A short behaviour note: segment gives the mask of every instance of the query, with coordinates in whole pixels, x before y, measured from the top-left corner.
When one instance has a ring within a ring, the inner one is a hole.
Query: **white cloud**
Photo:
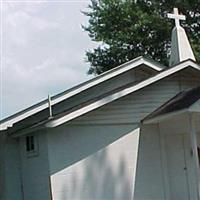
[[[39,2],[33,3],[28,2],[20,3],[4,3],[3,16],[3,60],[4,60],[2,68],[3,81],[2,102],[1,102],[3,109],[0,117],[4,117],[35,103],[40,100],[46,98],[48,93],[55,94],[69,88],[73,85],[77,84],[89,78],[86,74],[89,64],[84,62],[85,50],[96,46],[91,42],[86,33],[82,31],[81,24],[87,23],[87,18],[79,10],[85,10],[89,1],[75,2],[74,3],[65,1],[66,3]]]

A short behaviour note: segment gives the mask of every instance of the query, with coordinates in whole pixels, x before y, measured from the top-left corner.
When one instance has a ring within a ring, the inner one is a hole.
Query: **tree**
[[[188,35],[197,59],[200,62],[200,5],[199,0],[136,0],[91,0],[91,4],[89,6],[89,11],[83,13],[89,17],[89,25],[82,28],[88,32],[90,37],[93,41],[100,42],[100,45],[94,49],[86,52],[87,61],[90,62],[91,66],[88,72],[90,74],[101,74],[101,73],[117,66],[141,55],[145,55],[166,65],[168,65],[171,37],[171,31],[174,25],[174,21],[167,18],[167,13],[171,13],[174,7],[178,7],[180,13],[185,14],[188,20],[181,22],[182,25],[185,29]]]

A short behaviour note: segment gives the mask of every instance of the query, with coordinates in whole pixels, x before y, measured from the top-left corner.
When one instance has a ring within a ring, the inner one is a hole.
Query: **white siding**
[[[25,148],[25,139],[24,137],[20,138],[21,156],[21,160],[23,175],[23,182],[24,200],[49,200],[50,198],[50,191],[49,184],[50,186],[49,177],[48,156],[46,141],[46,134],[45,132],[41,132],[34,135],[37,137],[39,147],[38,150],[38,155],[32,157],[28,157]]]
[[[21,172],[20,165],[20,161],[19,146],[18,139],[13,138],[5,137],[5,142],[4,155],[5,157],[4,162],[5,182],[4,188],[5,190],[5,199],[1,199],[4,200],[22,200],[21,180],[20,170]]]
[[[167,81],[167,79],[154,84],[122,98],[100,108],[77,119],[70,123],[78,123],[82,124],[84,123],[88,124],[103,123],[101,124],[108,123],[137,123],[141,120],[147,115],[156,109],[180,91],[179,84],[175,78]]]
[[[97,126],[64,126],[56,129],[48,134],[49,161],[50,163],[51,179],[52,191],[54,200],[64,200],[68,199],[73,200],[117,200],[115,199],[124,200],[132,200],[134,187],[133,181],[135,176],[139,132],[135,130],[137,126],[133,125],[120,125],[122,126],[113,125]]]
[[[157,126],[155,125],[149,125],[141,127],[141,130],[139,143],[138,156],[137,167],[136,172],[135,189],[134,200],[163,200],[165,199],[164,192],[163,175],[161,159],[161,153],[160,144],[159,131]]]
[[[4,200],[6,199],[5,194],[5,139],[4,134],[0,134],[0,200]]]
[[[188,69],[180,73],[176,74],[175,75],[155,83],[147,87],[122,98],[100,108],[92,112],[86,114],[78,118],[71,122],[73,124],[97,124],[130,123],[138,123],[149,114],[173,97],[179,92],[185,89],[191,88],[193,87],[200,86],[200,78],[199,74],[191,73],[191,70]]]
[[[196,200],[197,198],[196,181],[196,175],[195,171],[193,158],[194,158],[191,153],[192,146],[190,133],[190,126],[189,121],[188,114],[183,114],[178,116],[177,116],[170,119],[162,122],[159,124],[160,134],[163,139],[163,143],[162,145],[164,149],[164,153],[163,157],[165,157],[165,170],[164,172],[167,180],[166,185],[168,186],[169,190],[168,195],[168,199],[182,199],[184,198],[180,198],[180,193],[181,195],[180,189],[184,190],[183,193],[187,190],[189,190],[188,199]],[[184,188],[183,185],[177,184],[180,179],[180,177],[183,178],[183,172],[187,173],[188,189],[184,189]],[[182,136],[182,142],[181,142],[184,147],[184,156],[180,154],[180,142],[176,141],[178,139],[177,135]],[[176,162],[175,166],[170,166],[169,164],[174,162],[174,161],[179,162],[180,162],[179,166]],[[173,185],[172,180],[176,175],[176,183]],[[173,176],[170,172],[170,168],[174,170],[174,174]],[[180,161],[185,157],[184,160],[185,163],[183,164],[182,165]],[[175,151],[172,156],[170,156],[170,151]],[[170,159],[174,159],[172,158],[176,156],[176,160],[175,158],[171,163]],[[179,192],[175,190],[179,186]],[[185,170],[187,171],[184,171],[184,167],[186,167]],[[167,160],[167,155],[169,156]],[[176,197],[172,196],[176,195]],[[168,141],[169,143],[166,142]]]
[[[193,69],[189,69],[191,68],[187,69],[179,75],[180,79],[179,79],[181,83],[180,86],[181,84],[181,90],[189,89],[190,88],[200,86],[200,78],[199,73],[198,73]]]
[[[78,105],[88,101],[92,99],[94,99],[100,96],[100,95],[104,95],[121,87],[131,83],[135,83],[145,79],[157,73],[158,72],[152,71],[154,70],[146,69],[143,65],[139,67],[128,71],[115,77],[108,80],[100,84],[86,90],[58,104],[53,107],[53,114],[58,113]]]

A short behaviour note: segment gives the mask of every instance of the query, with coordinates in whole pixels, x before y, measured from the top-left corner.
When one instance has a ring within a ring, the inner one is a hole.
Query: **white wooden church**
[[[178,10],[174,8],[174,13],[167,16],[176,20],[176,25],[172,31],[172,47],[169,67],[143,57],[139,57],[71,89],[39,103],[1,121],[0,144],[0,200],[200,200],[200,171],[199,166],[200,136],[200,66],[196,63],[194,55],[185,31],[179,24],[179,20],[185,20],[184,16],[178,14]]]

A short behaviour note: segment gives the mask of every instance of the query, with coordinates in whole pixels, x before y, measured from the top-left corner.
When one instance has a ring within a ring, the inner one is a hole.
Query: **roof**
[[[51,98],[52,102],[52,106],[58,103],[75,95],[103,82],[121,74],[137,67],[143,64],[154,70],[159,71],[157,72],[161,71],[166,67],[151,59],[140,56],[128,62],[123,64],[100,75],[90,80],[76,86],[59,94],[54,96]],[[47,99],[45,100],[40,102],[28,108],[6,118],[0,121],[0,130],[4,130],[8,127],[12,127],[13,124],[18,122],[24,119],[42,111],[48,108],[48,101]]]
[[[108,95],[102,98],[100,98],[89,104],[77,109],[62,116],[56,117],[50,121],[46,124],[46,127],[55,127],[67,122],[78,117],[91,111],[107,104],[129,94],[137,91],[160,80],[175,73],[188,67],[190,67],[200,71],[200,66],[190,60],[187,60],[171,68],[166,68],[168,69],[164,70],[158,74],[145,80],[140,82],[137,84],[129,86],[123,89],[123,91],[121,90]]]
[[[49,128],[58,126],[63,124],[78,117],[91,111],[107,104],[129,94],[137,91],[162,79],[178,72],[182,70],[187,68],[191,68],[199,71],[200,73],[200,67],[198,64],[191,60],[187,60],[182,62],[177,65],[170,68],[167,68],[159,73],[147,79],[136,84],[130,85],[126,85],[126,86],[113,91],[112,92],[96,98],[91,101],[87,102],[84,103],[76,107],[74,107],[70,109],[66,112],[64,112],[59,115],[55,116],[51,119],[45,120],[43,122],[39,120],[38,124],[33,124],[25,129],[30,130],[32,129],[30,128],[37,128],[37,126],[45,128],[45,127],[49,127]],[[22,130],[22,132],[26,132],[26,130]],[[20,130],[19,132],[16,134],[20,134]]]
[[[200,87],[197,87],[192,89],[184,91],[183,91],[178,94],[160,107],[152,113],[146,117],[143,121],[147,121],[151,119],[156,118],[160,116],[166,115],[171,113],[176,112],[187,109],[188,108],[200,99]]]

